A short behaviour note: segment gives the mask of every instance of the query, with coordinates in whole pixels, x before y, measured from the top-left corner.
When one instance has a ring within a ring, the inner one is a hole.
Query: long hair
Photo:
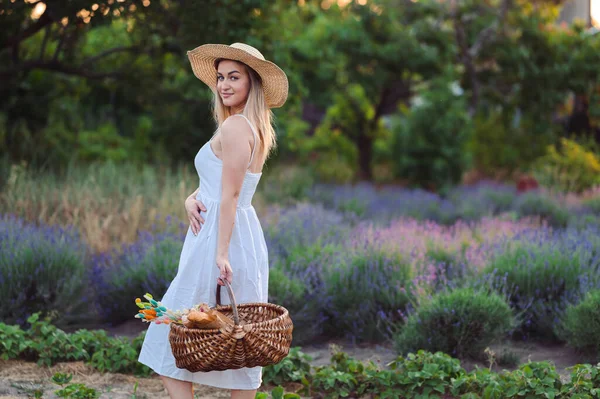
[[[276,135],[272,124],[274,117],[272,111],[267,105],[264,94],[260,76],[251,68],[242,62],[236,61],[244,65],[250,78],[250,86],[246,103],[244,108],[243,113],[252,123],[256,129],[259,139],[258,146],[254,152],[260,156],[263,163],[267,159],[271,151],[276,148]],[[218,92],[215,92],[213,98],[213,116],[218,126],[221,126],[226,119],[233,114],[230,107],[224,105]],[[215,62],[215,69],[217,69],[218,65],[223,59],[217,59]]]

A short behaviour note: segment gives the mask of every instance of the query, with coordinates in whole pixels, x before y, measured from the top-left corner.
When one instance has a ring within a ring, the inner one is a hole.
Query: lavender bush
[[[53,323],[62,326],[83,321],[91,316],[87,302],[93,298],[88,289],[88,279],[85,260],[88,250],[74,229],[32,224],[10,215],[1,215],[0,220],[0,289],[3,305],[0,309],[0,319],[5,323],[24,326],[28,317],[38,311],[44,314],[52,313],[55,318]]]
[[[322,204],[327,208],[336,210],[346,215],[351,214],[361,219],[381,224],[397,218],[409,218],[425,221],[432,221],[442,225],[451,225],[459,221],[476,221],[483,218],[499,216],[506,213],[518,218],[536,217],[544,220],[554,227],[578,226],[583,228],[589,223],[598,225],[599,196],[597,191],[589,193],[584,197],[569,196],[565,198],[540,190],[518,193],[514,186],[485,181],[471,186],[459,186],[448,191],[447,195],[443,197],[437,194],[422,190],[388,186],[380,187],[367,183],[340,185],[316,184],[308,192],[308,198],[314,202]]]
[[[389,253],[369,246],[358,246],[338,254],[329,262],[325,262],[322,270],[326,294],[321,304],[330,321],[325,328],[329,336],[343,336],[358,340],[376,341],[385,337],[385,329],[384,320],[398,321],[407,309],[412,299],[412,274],[410,262],[397,253]]]
[[[270,269],[269,280],[269,302],[278,304],[285,307],[289,312],[294,324],[293,345],[301,345],[310,341],[321,334],[323,330],[323,325],[325,320],[322,308],[323,290],[321,285],[311,281],[310,269],[302,271],[298,270],[299,274],[288,271],[284,271],[278,267],[274,267]]]
[[[485,270],[485,279],[499,292],[507,293],[511,305],[516,311],[524,313],[521,327],[523,332],[547,338],[555,339],[554,326],[558,324],[562,314],[569,303],[578,302],[579,298],[589,290],[598,286],[599,282],[600,252],[599,232],[597,228],[588,228],[582,231],[572,229],[555,231],[548,228],[540,228],[535,230],[525,231],[499,245]]]
[[[460,186],[451,190],[448,196],[449,200],[454,204],[456,208],[457,218],[464,221],[474,221],[511,211],[517,197],[516,187],[512,186],[490,182],[482,182],[473,186]]]
[[[339,212],[325,209],[322,205],[316,204],[300,203],[287,208],[273,207],[266,217],[265,234],[270,258],[280,260],[289,258],[293,253],[315,245],[322,246],[342,242],[352,221]]]
[[[117,324],[132,318],[132,305],[136,297],[148,292],[160,298],[166,291],[170,283],[176,274],[183,243],[183,237],[172,233],[152,234],[147,232],[140,234],[140,240],[131,245],[125,246],[120,250],[109,253],[99,254],[94,257],[92,266],[93,276],[93,286],[96,298],[97,309],[102,318],[110,324]]]
[[[569,221],[569,211],[566,207],[562,206],[554,199],[540,192],[527,192],[518,197],[518,198],[513,207],[520,217],[537,216],[547,221],[552,226],[561,228],[567,226]]]
[[[379,222],[386,222],[393,218],[401,216],[410,217],[421,220],[434,220],[445,224],[453,222],[457,217],[455,206],[449,201],[442,199],[437,195],[420,189],[411,190],[395,187],[386,187],[378,189],[373,185],[365,183],[361,183],[354,185],[343,185],[337,186],[320,184],[313,187],[309,194],[311,200],[323,204],[325,207],[335,209],[344,213],[354,214],[363,219]]]

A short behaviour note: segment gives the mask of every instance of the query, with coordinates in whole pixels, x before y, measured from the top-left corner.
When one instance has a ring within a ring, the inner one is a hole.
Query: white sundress
[[[189,308],[198,303],[208,303],[211,307],[216,304],[216,281],[220,273],[216,265],[216,255],[218,235],[219,208],[221,196],[222,161],[213,152],[209,141],[200,149],[195,158],[194,163],[200,179],[200,188],[196,198],[205,204],[207,211],[200,214],[206,220],[196,237],[188,227],[181,254],[177,274],[162,298],[157,298],[167,307],[174,310]],[[247,169],[239,196],[234,225],[229,248],[229,259],[233,272],[232,288],[238,303],[268,302],[268,281],[269,271],[267,246],[259,219],[251,202],[262,174],[249,172]],[[170,326],[151,324],[148,327],[138,360],[160,375],[220,388],[248,390],[258,389],[262,382],[262,368],[258,367],[206,372],[191,372],[176,367],[168,338]],[[252,161],[258,138],[255,128],[244,115],[237,114],[247,120],[254,135],[254,142],[249,167]],[[226,289],[221,291],[221,303],[225,305],[230,304]]]

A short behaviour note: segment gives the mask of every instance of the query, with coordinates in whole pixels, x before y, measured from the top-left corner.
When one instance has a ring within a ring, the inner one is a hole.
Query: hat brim
[[[261,77],[266,103],[271,108],[277,108],[282,106],[287,99],[289,86],[287,77],[284,71],[272,62],[260,59],[243,50],[226,45],[218,44],[205,44],[187,52],[188,58],[195,76],[211,88],[216,94],[217,77],[214,63],[216,59],[228,59],[238,61],[247,65],[255,71]]]

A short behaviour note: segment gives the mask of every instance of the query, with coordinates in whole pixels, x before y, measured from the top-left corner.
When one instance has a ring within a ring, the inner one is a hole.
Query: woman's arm
[[[217,251],[217,265],[225,274],[230,273],[229,256],[229,245],[234,225],[238,200],[250,157],[253,133],[244,118],[228,118],[221,127],[221,140],[223,165],[222,176],[222,188],[219,219]]]

